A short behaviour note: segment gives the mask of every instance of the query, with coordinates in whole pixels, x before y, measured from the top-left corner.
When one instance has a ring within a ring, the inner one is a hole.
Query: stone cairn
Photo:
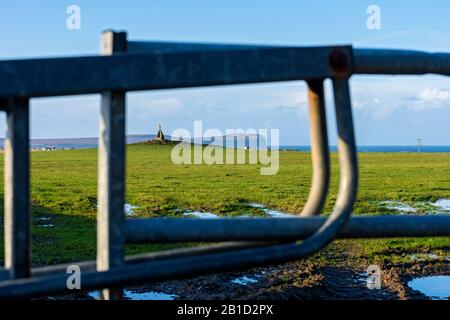
[[[165,143],[165,137],[162,131],[161,126],[162,125],[158,124],[158,130],[157,135],[155,140],[161,142]]]

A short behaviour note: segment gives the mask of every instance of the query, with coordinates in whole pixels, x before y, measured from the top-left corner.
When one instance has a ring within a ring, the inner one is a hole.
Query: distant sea
[[[372,145],[367,146],[361,145],[357,147],[358,152],[396,152],[394,153],[401,152],[418,152],[419,150],[417,146],[394,146]],[[450,146],[427,146],[425,145],[420,147],[420,152],[440,153],[445,152],[450,152]],[[280,146],[280,150],[305,151],[310,151],[310,146],[294,146],[290,145],[288,146]],[[337,146],[330,146],[330,151],[337,151]]]
[[[32,149],[42,149],[47,148],[60,150],[63,149],[73,149],[96,148],[98,147],[98,137],[89,137],[87,138],[65,138],[43,139],[31,139],[31,145]],[[407,146],[393,146],[373,145],[367,146],[361,145],[357,147],[359,152],[418,152],[418,147],[413,145]],[[147,141],[155,138],[155,134],[138,135],[127,135],[126,140],[127,144],[132,144]],[[450,146],[427,146],[425,145],[420,147],[420,152],[428,152],[435,153],[450,152]],[[298,145],[282,145],[279,150],[304,151],[310,151],[310,146]],[[0,148],[3,149],[4,139],[0,137]],[[336,146],[330,146],[330,151],[337,151]],[[204,143],[209,143],[209,141],[205,141]],[[170,139],[170,136],[165,137]]]

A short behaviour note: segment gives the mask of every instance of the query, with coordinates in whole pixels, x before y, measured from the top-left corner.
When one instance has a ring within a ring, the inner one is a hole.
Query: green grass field
[[[262,215],[260,209],[249,207],[248,202],[262,203],[270,207],[293,213],[300,212],[309,192],[311,175],[310,154],[305,152],[284,151],[280,153],[280,171],[274,176],[260,176],[260,165],[174,165],[170,160],[171,146],[138,144],[127,146],[127,181],[126,202],[138,206],[136,213],[140,216],[154,217],[179,215],[178,209],[204,210],[227,216],[233,216],[245,214]],[[95,258],[97,171],[97,149],[81,149],[68,151],[32,152],[32,197],[33,233],[32,260],[34,266]],[[386,200],[400,200],[406,203],[414,203],[420,201],[432,201],[442,198],[450,198],[450,154],[426,153],[359,153],[360,185],[357,203],[354,210],[355,214],[378,214],[395,213],[381,207],[378,202]],[[444,251],[450,249],[450,238],[428,238],[422,239],[363,240],[342,241],[335,242],[330,250],[341,246],[356,252],[355,257],[384,258],[393,251],[410,252],[433,250]],[[330,211],[336,197],[338,177],[337,154],[332,154],[332,182],[326,211]],[[127,247],[127,254],[164,249],[170,245],[131,245]],[[50,217],[52,228],[37,227],[42,223],[39,217]],[[3,170],[3,157],[0,157],[0,170]],[[2,178],[0,194],[3,195],[3,182]]]

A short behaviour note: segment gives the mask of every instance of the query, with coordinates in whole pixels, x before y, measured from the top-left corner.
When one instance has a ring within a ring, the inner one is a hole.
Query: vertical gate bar
[[[105,271],[124,264],[124,257],[125,235],[124,226],[125,168],[125,114],[126,94],[122,91],[108,91],[101,94],[101,107],[99,128],[98,199],[97,242],[97,271]],[[126,34],[107,31],[102,34],[101,48],[102,54],[107,55],[126,51]],[[106,300],[122,298],[122,288],[102,289],[101,297]]]
[[[301,216],[310,216],[319,215],[326,200],[329,185],[330,175],[330,167],[328,139],[323,85],[323,79],[317,79],[308,81],[308,100],[310,120],[311,146],[312,168],[312,183],[310,192],[306,203],[301,213]]]
[[[346,195],[343,197],[338,197],[335,204],[335,208],[346,208],[347,211],[351,211],[356,197],[358,186],[358,165],[356,145],[353,120],[349,84],[349,79],[347,76],[337,77],[332,79],[333,83],[334,100],[335,104],[337,128],[338,132],[338,150],[340,155],[339,159],[340,179],[342,182],[339,186],[339,193]],[[349,215],[342,218],[348,219]]]
[[[29,98],[9,98],[7,102],[7,129],[6,138],[4,144],[4,173],[5,195],[4,201],[5,207],[4,215],[5,261],[5,267],[9,270],[10,278],[24,278],[30,276],[30,216],[29,193],[30,184],[29,151]]]

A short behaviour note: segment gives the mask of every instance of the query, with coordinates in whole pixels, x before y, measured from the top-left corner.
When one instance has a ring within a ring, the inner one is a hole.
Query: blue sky
[[[450,1],[401,1],[213,1],[202,0],[182,1],[104,1],[50,1],[0,0],[0,59],[97,54],[99,50],[99,37],[102,30],[110,28],[128,30],[129,39],[299,45],[350,44],[359,47],[400,48],[450,52]],[[127,95],[128,106],[127,133],[145,133],[154,132],[158,123],[162,124],[164,132],[169,133],[178,128],[193,129],[193,120],[203,120],[205,128],[214,127],[224,131],[228,128],[279,128],[281,144],[309,144],[308,120],[305,85],[299,82],[131,93]],[[358,145],[380,145],[415,144],[417,138],[423,138],[423,143],[429,145],[450,145],[450,80],[439,76],[416,77],[412,76],[354,76],[351,81],[355,124]],[[99,96],[84,96],[32,99],[32,138],[97,136],[98,126]],[[81,8],[81,30],[66,29],[67,8],[72,3]],[[381,30],[370,30],[366,27],[367,7],[373,4],[381,8]],[[330,142],[335,143],[335,129],[329,83],[326,83]],[[0,131],[3,136],[5,126],[3,116],[0,123]]]

